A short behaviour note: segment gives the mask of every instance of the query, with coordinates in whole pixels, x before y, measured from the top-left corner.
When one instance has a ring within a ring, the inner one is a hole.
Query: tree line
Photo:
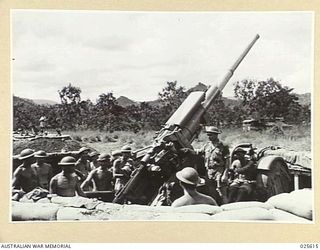
[[[158,93],[159,101],[157,104],[146,102],[140,102],[138,105],[120,106],[112,92],[101,93],[94,104],[90,99],[82,101],[81,96],[82,91],[79,87],[69,84],[58,91],[61,103],[53,105],[38,105],[31,101],[14,97],[13,108],[13,129],[29,129],[33,126],[38,126],[40,116],[46,116],[48,127],[54,129],[71,130],[88,129],[112,132],[113,131],[129,130],[136,132],[142,130],[159,130],[173,113],[190,93],[185,87],[179,86],[176,81],[173,82],[167,82],[162,91]],[[293,124],[309,123],[311,118],[311,111],[309,105],[303,105],[299,104],[297,96],[293,93],[293,89],[283,85],[271,78],[264,81],[259,81],[247,79],[234,83],[234,93],[236,100],[236,104],[227,104],[220,94],[207,113],[205,123],[212,124],[222,127],[231,126],[240,126],[243,120],[251,118],[256,119],[272,119],[278,117],[283,117],[286,122]]]

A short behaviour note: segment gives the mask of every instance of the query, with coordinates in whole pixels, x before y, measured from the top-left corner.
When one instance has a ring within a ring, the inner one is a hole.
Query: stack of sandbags
[[[302,190],[297,190],[290,193],[284,193],[271,197],[266,203],[271,205],[278,209],[309,220],[312,220],[313,208],[312,204],[313,202],[313,193],[311,189],[300,189]]]
[[[275,208],[270,210],[273,216],[273,220],[281,222],[285,222],[300,223],[310,223],[311,221],[304,218],[300,217],[288,212],[278,209]]]
[[[101,210],[91,210],[83,208],[65,207],[63,207],[58,210],[57,215],[57,220],[61,221],[76,220],[93,220],[97,221],[104,220],[108,220],[110,216],[111,215]]]
[[[186,213],[201,214],[214,215],[223,211],[223,209],[222,208],[218,206],[202,204],[197,204],[199,205],[191,205],[179,207],[173,208],[173,212],[178,213]]]
[[[220,220],[224,221],[228,220],[233,221],[243,220],[247,221],[258,220],[273,220],[272,212],[268,211],[274,207],[270,205],[260,202],[253,201],[249,201],[247,202],[239,202],[222,205],[221,208],[222,212],[216,214],[211,217],[212,220]]]
[[[252,201],[242,201],[244,202],[239,202],[226,204],[221,206],[221,209],[224,211],[228,211],[241,209],[248,208],[263,208],[268,210],[274,208],[271,204],[263,203],[264,202]]]
[[[13,201],[12,204],[12,221],[35,221],[33,220],[40,221],[42,220],[47,221],[56,220],[57,218],[57,213],[59,209],[60,206],[56,204],[48,203],[22,203]]]
[[[161,213],[153,219],[157,220],[174,221],[180,220],[187,221],[192,221],[196,220],[197,221],[210,220],[211,216],[207,214],[203,213],[188,213],[180,212],[182,213],[174,212],[172,213]]]
[[[51,203],[53,203],[65,206],[66,207],[84,208],[89,209],[93,209],[102,202],[95,199],[92,199],[79,196],[69,197],[53,196],[51,199]]]

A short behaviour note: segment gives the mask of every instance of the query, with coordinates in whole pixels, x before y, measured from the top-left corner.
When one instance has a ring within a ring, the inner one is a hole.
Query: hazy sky
[[[313,63],[313,16],[311,12],[159,12],[74,11],[32,11],[14,10],[12,14],[12,73],[12,91],[16,96],[34,99],[46,99],[59,101],[58,90],[70,83],[82,89],[82,99],[96,100],[99,94],[112,91],[116,97],[123,95],[137,101],[156,100],[158,92],[165,86],[167,81],[177,81],[179,85],[189,88],[200,82],[212,85],[218,82],[252,39],[258,32],[261,37],[237,70],[224,92],[224,96],[233,96],[232,83],[247,78],[262,80],[272,77],[287,86],[293,87],[297,93],[311,92]]]

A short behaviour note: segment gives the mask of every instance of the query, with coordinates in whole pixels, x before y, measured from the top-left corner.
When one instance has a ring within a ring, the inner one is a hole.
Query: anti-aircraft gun
[[[116,195],[113,202],[122,204],[125,203],[133,203],[137,204],[150,205],[157,195],[160,187],[174,174],[181,169],[179,154],[179,149],[184,148],[192,148],[191,144],[197,135],[201,128],[201,124],[205,113],[222,91],[239,65],[259,38],[259,35],[257,34],[226,74],[219,85],[210,87],[206,92],[195,91],[190,94],[165,124],[164,126],[157,134],[152,145],[144,149],[143,153],[138,158],[137,169],[131,178],[123,188]]]

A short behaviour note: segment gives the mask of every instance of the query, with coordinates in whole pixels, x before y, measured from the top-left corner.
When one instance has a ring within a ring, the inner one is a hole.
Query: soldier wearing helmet
[[[88,175],[91,169],[90,168],[89,155],[88,155],[90,150],[91,149],[89,149],[85,147],[81,147],[78,154],[79,154],[79,158],[75,165],[75,171],[82,181],[84,181]]]
[[[34,156],[37,162],[31,165],[37,172],[39,177],[39,183],[40,187],[44,188],[48,190],[50,181],[53,175],[52,172],[52,165],[46,162],[47,158],[48,157],[46,152],[42,150],[38,151],[37,151]]]
[[[209,140],[209,141],[198,151],[204,155],[205,165],[207,172],[206,180],[210,195],[217,199],[217,200],[221,200],[221,203],[226,203],[227,199],[226,198],[227,179],[222,178],[226,170],[226,167],[228,163],[229,155],[229,151],[228,147],[223,144],[219,139],[218,136],[221,132],[217,127],[211,126],[204,127]]]
[[[100,154],[96,151],[92,151],[94,152],[89,153],[90,169],[92,170],[99,167],[99,164],[97,160]]]
[[[72,197],[77,195],[86,197],[85,196],[85,195],[81,189],[80,186],[79,180],[74,170],[75,170],[75,166],[76,162],[75,158],[70,156],[66,156],[57,164],[62,167],[62,171],[61,172],[53,177],[50,182],[50,188],[49,190],[51,194],[55,194],[59,196],[68,197]]]
[[[256,171],[257,167],[253,149],[249,149],[245,150],[241,148],[237,148],[235,152],[234,159],[231,165],[230,170],[234,173],[234,177],[230,185],[229,190],[228,198],[229,202],[236,202],[248,200],[252,194],[256,178]]]
[[[178,178],[180,185],[183,188],[184,194],[183,196],[175,200],[172,204],[173,207],[177,207],[189,205],[202,204],[217,205],[217,204],[213,198],[209,196],[200,193],[196,190],[197,186],[199,186],[204,184],[204,180],[200,178],[197,172],[194,168],[190,167],[187,167],[176,173],[176,177]]]
[[[26,192],[26,193],[31,191],[39,185],[39,179],[37,171],[32,167],[31,166],[34,161],[34,150],[28,148],[23,150],[22,150],[19,156],[19,160],[21,160],[22,164],[14,171],[13,176],[12,185],[14,190],[13,193],[17,193],[14,191],[22,190],[20,191]]]
[[[115,179],[115,192],[118,192],[127,182],[130,178],[131,175],[134,170],[134,163],[132,159],[131,158],[131,147],[126,145],[121,148],[121,154],[122,156],[114,161],[113,166],[113,176]]]
[[[93,179],[93,190],[96,191],[111,191],[113,188],[112,182],[113,176],[112,171],[111,173],[110,169],[112,166],[111,160],[111,156],[107,153],[103,153],[98,157],[97,162],[98,160],[99,167],[92,170],[89,174],[85,181],[82,183],[81,188],[84,189]]]

